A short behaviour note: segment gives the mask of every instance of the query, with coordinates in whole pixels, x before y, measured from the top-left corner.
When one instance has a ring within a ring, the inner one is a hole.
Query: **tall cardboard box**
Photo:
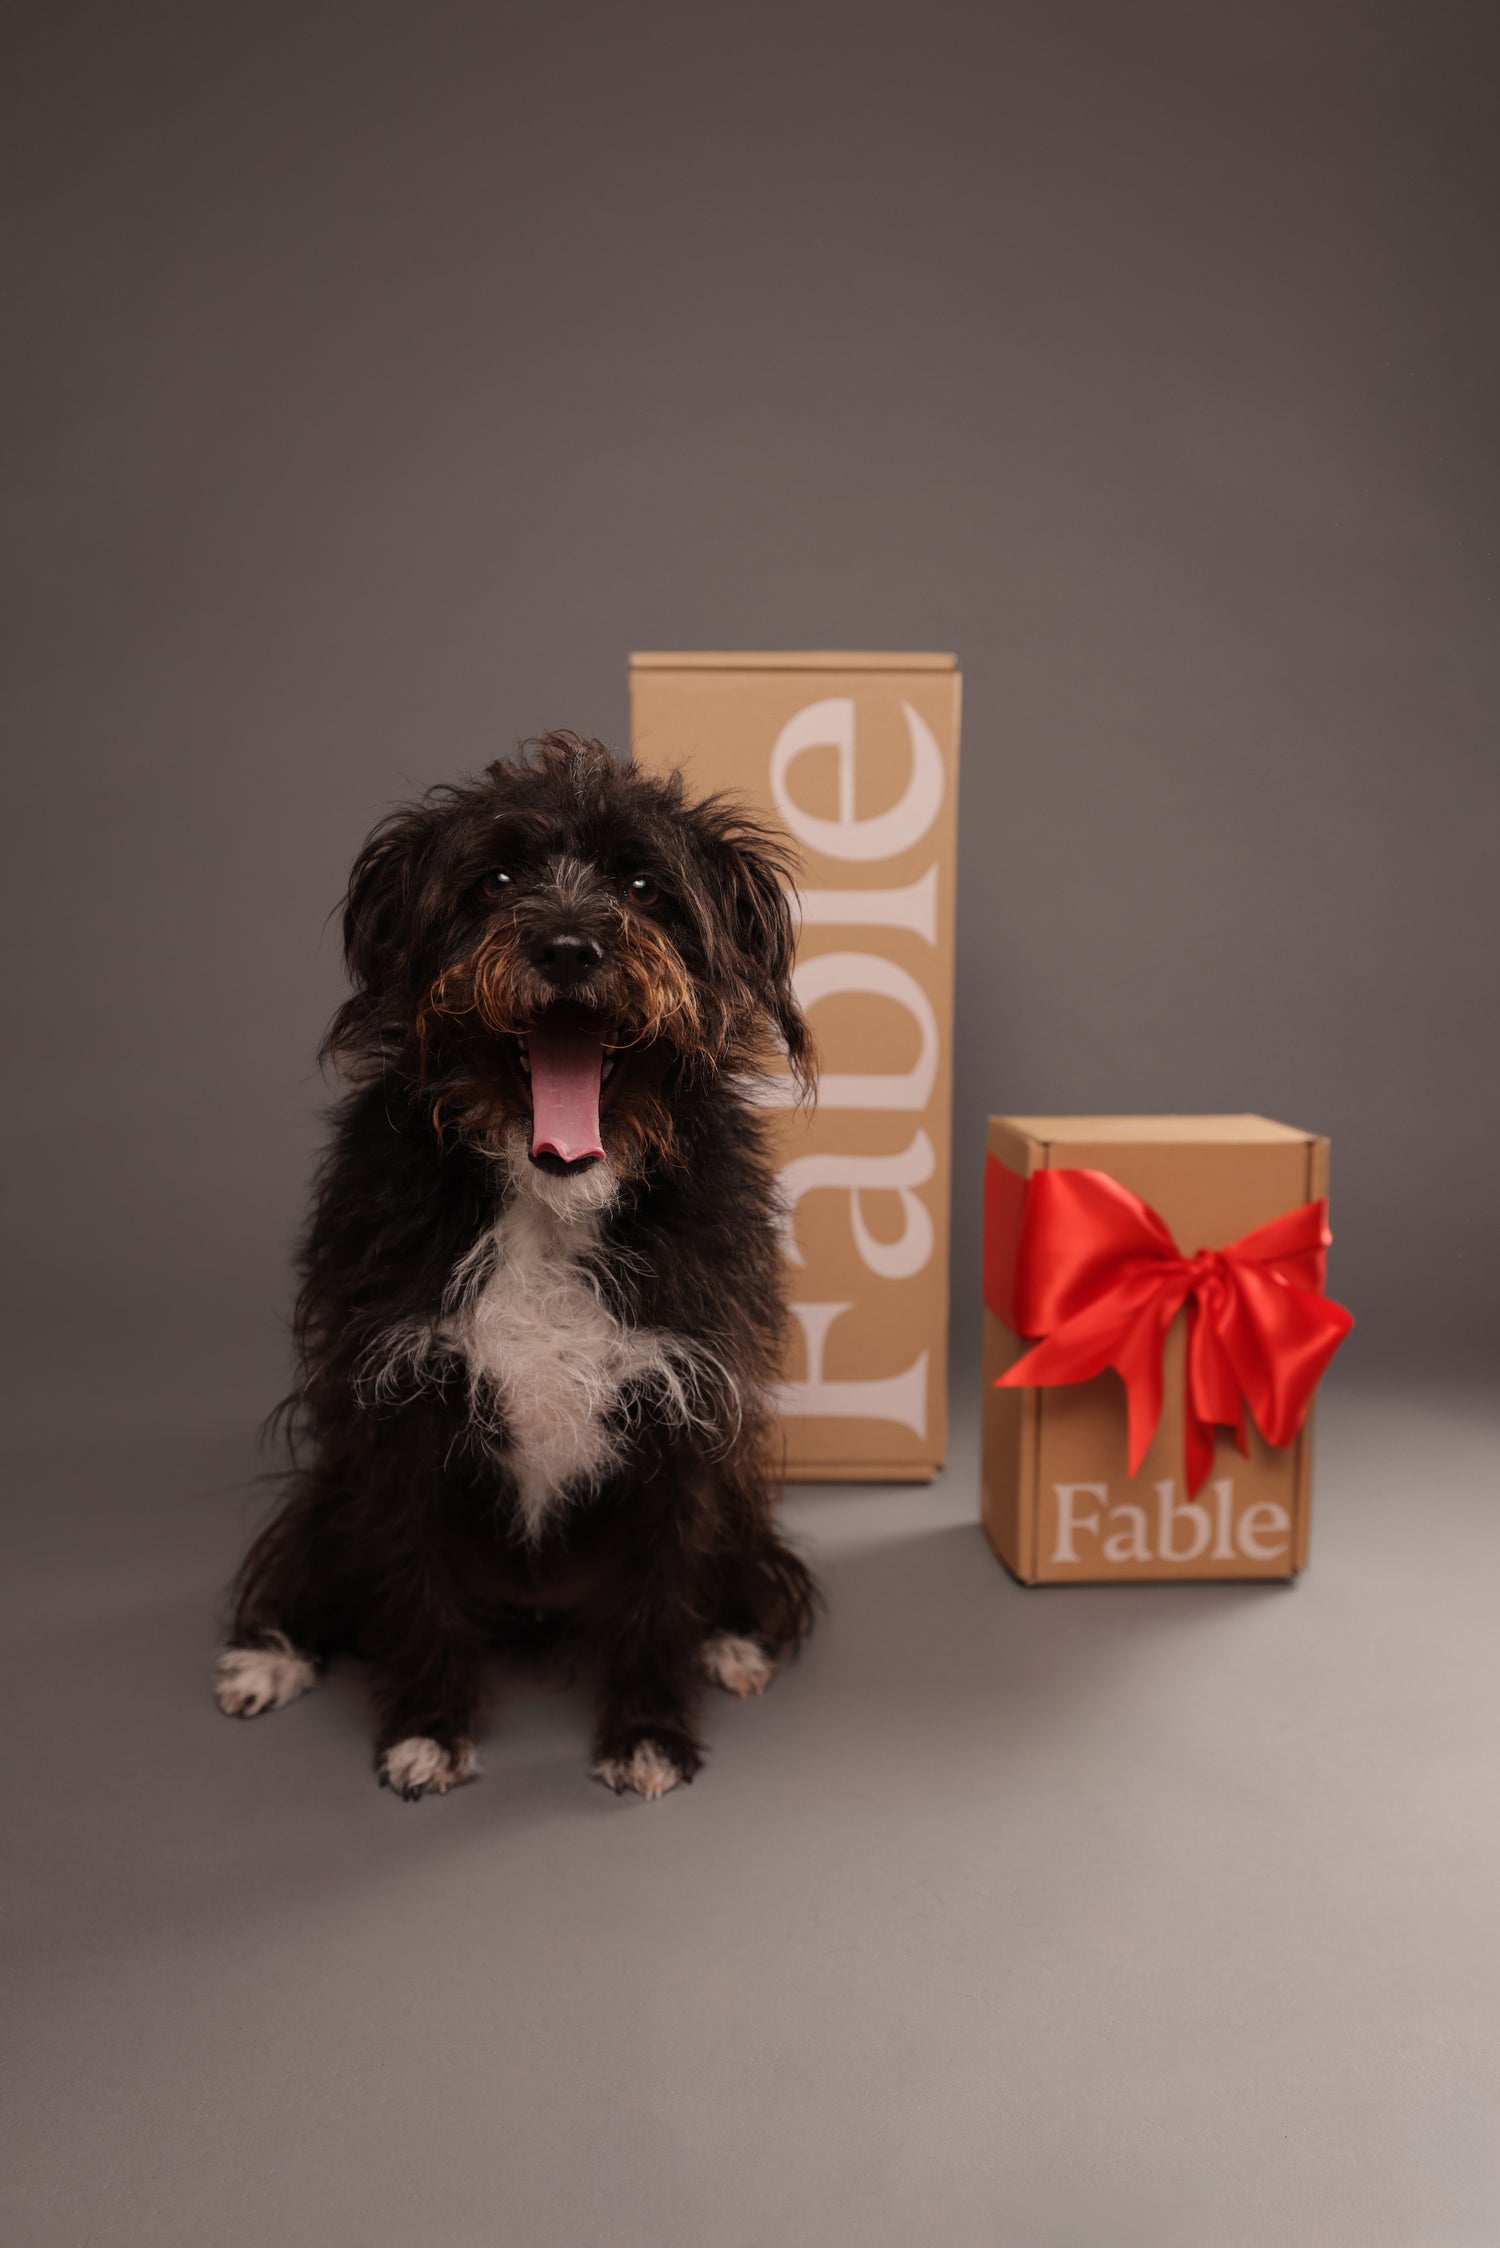
[[[634,759],[651,770],[683,768],[694,791],[728,789],[781,823],[800,852],[801,933],[795,982],[821,1052],[817,1109],[809,1115],[780,1102],[775,1135],[785,1203],[792,1337],[780,1398],[788,1477],[814,1481],[924,1481],[945,1458],[954,894],[960,679],[948,654],[637,654],[630,663]]]
[[[1273,1445],[1246,1411],[1247,1455],[1221,1430],[1200,1465],[1202,1487],[1190,1495],[1186,1435],[1188,1311],[1180,1308],[1140,1360],[1161,1368],[1161,1415],[1136,1475],[1130,1474],[1126,1387],[1114,1369],[1058,1386],[995,1387],[1031,1347],[1012,1305],[1028,1189],[1042,1171],[1101,1174],[1138,1198],[1164,1223],[1177,1256],[1201,1267],[1205,1253],[1233,1248],[1271,1225],[1314,1238],[1327,1192],[1329,1145],[1325,1138],[1254,1115],[1132,1117],[997,1117],[990,1119],[986,1183],[981,1521],[997,1557],[1023,1582],[1292,1577],[1307,1562],[1311,1499],[1311,1414],[1285,1444]],[[1259,1266],[1255,1286],[1275,1316],[1291,1321],[1296,1351],[1314,1381],[1350,1324],[1348,1314],[1322,1297],[1320,1250]],[[1286,1389],[1257,1334],[1246,1339],[1250,1363],[1268,1374],[1267,1395]],[[1084,1237],[1079,1270],[1108,1283],[1106,1263]],[[1086,1319],[1096,1313],[1085,1286],[1079,1290]]]

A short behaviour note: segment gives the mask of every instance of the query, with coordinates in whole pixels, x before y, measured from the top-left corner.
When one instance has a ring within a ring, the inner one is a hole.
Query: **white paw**
[[[594,1773],[618,1794],[629,1791],[650,1799],[661,1797],[680,1783],[682,1774],[664,1751],[654,1742],[647,1740],[639,1743],[627,1759],[602,1759],[593,1767]]]
[[[708,1678],[728,1692],[743,1699],[762,1693],[772,1680],[775,1668],[771,1659],[757,1643],[747,1638],[727,1633],[716,1635],[703,1643],[700,1662]]]
[[[463,1785],[477,1770],[477,1756],[472,1742],[461,1741],[448,1748],[430,1737],[412,1736],[399,1741],[383,1753],[379,1765],[380,1780],[408,1801],[416,1801],[425,1793],[441,1794]]]
[[[316,1684],[316,1670],[311,1660],[298,1652],[282,1634],[276,1634],[274,1644],[259,1648],[231,1647],[220,1655],[215,1670],[214,1691],[219,1707],[227,1715],[246,1718],[289,1703]]]

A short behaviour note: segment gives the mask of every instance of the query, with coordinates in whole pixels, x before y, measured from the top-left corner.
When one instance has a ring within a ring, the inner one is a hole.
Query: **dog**
[[[682,780],[618,764],[600,742],[559,731],[463,785],[436,788],[375,828],[350,874],[342,928],[352,994],[336,1013],[324,1049],[348,1084],[316,1183],[295,1320],[300,1380],[286,1407],[294,1459],[282,1504],[243,1562],[214,1688],[224,1713],[248,1718],[292,1701],[341,1653],[366,1660],[374,1682],[377,1777],[407,1800],[446,1793],[472,1777],[486,1654],[543,1645],[597,1680],[592,1773],[617,1792],[658,1798],[700,1770],[699,1706],[706,1683],[752,1696],[806,1637],[821,1598],[806,1565],[777,1532],[774,1425],[768,1408],[784,1329],[776,1187],[763,1136],[765,1074],[781,1057],[802,1097],[814,1087],[813,1043],[793,991],[792,869],[785,841],[728,798],[689,799]]]

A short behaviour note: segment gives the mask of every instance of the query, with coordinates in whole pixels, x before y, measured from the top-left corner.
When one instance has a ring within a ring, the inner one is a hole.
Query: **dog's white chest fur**
[[[549,1510],[569,1489],[597,1487],[619,1456],[619,1435],[609,1418],[626,1384],[670,1369],[671,1349],[655,1331],[624,1325],[604,1303],[589,1259],[598,1247],[598,1210],[566,1215],[525,1193],[517,1195],[493,1229],[493,1262],[480,1288],[449,1321],[448,1332],[467,1362],[471,1381],[489,1385],[503,1408],[506,1431],[504,1456],[517,1482],[527,1530],[537,1535]]]

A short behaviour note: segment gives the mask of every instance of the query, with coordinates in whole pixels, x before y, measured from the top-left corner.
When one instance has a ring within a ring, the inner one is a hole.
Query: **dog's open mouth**
[[[600,1116],[615,1083],[619,1059],[610,1049],[613,1027],[602,1018],[574,1004],[555,1004],[515,1041],[516,1066],[531,1103],[532,1121],[530,1152],[532,1160],[551,1170],[579,1170],[603,1157]]]

